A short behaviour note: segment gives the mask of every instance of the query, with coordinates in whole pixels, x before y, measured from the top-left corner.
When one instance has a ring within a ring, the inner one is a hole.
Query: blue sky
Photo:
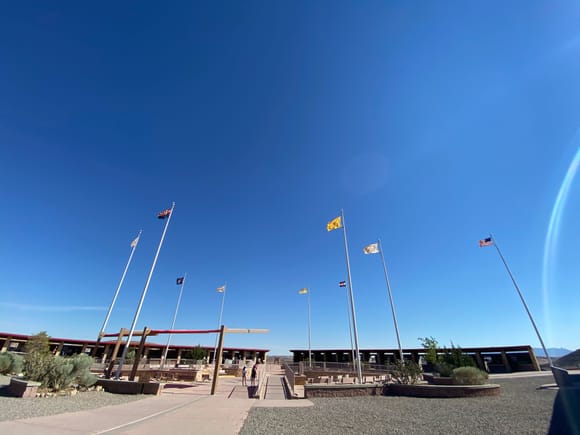
[[[341,231],[327,233],[325,225],[345,209],[360,347],[397,347],[380,256],[364,256],[361,248],[381,237],[389,270],[403,347],[419,347],[417,337],[434,336],[442,343],[466,346],[540,344],[495,249],[479,249],[477,241],[492,232],[503,250],[549,347],[580,348],[575,320],[580,313],[578,250],[580,239],[578,187],[572,170],[558,208],[555,201],[580,144],[580,5],[576,2],[425,2],[410,4],[395,2],[103,2],[98,4],[29,2],[5,5],[0,16],[0,193],[4,209],[0,248],[0,330],[75,338],[96,338],[139,228],[144,231],[107,329],[112,332],[130,325],[164,225],[155,214],[177,203],[137,327],[169,328],[179,291],[174,279],[188,272],[176,329],[211,329],[217,326],[221,297],[214,289],[228,282],[222,322],[229,327],[270,329],[269,335],[228,335],[225,345],[268,348],[276,355],[307,346],[307,299],[296,292],[303,287],[311,288],[312,348],[350,347],[345,291],[337,283],[347,278]],[[213,345],[213,336],[176,337],[174,342]]]

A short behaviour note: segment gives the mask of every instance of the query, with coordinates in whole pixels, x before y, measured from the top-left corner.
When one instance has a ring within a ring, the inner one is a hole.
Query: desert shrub
[[[440,362],[435,365],[435,372],[439,374],[439,376],[444,377],[448,377],[452,376],[455,367],[449,364],[444,362]]]
[[[468,355],[464,353],[460,347],[457,347],[452,344],[451,349],[445,348],[443,354],[439,358],[439,362],[445,363],[454,368],[461,367],[473,367],[476,365],[473,359]]]
[[[437,363],[438,358],[437,351],[438,346],[438,342],[435,338],[431,337],[426,337],[417,339],[422,343],[421,344],[426,351],[425,356],[425,360],[429,363],[433,364]]]
[[[422,369],[420,365],[413,361],[409,361],[401,362],[400,360],[396,360],[395,364],[395,368],[392,370],[391,374],[395,382],[401,384],[416,384],[420,380],[422,373]]]
[[[45,330],[40,332],[40,333],[30,336],[26,344],[24,349],[26,353],[30,353],[37,352],[41,354],[50,354],[49,343],[49,337]]]
[[[84,354],[80,354],[69,357],[54,357],[46,380],[46,385],[53,390],[61,390],[69,387],[75,385],[86,387],[93,385],[96,381],[96,376],[90,373],[90,368],[92,364],[92,358]]]
[[[11,374],[19,374],[22,370],[23,358],[19,355],[9,352],[0,353],[0,374],[6,375]]]
[[[196,361],[205,359],[207,355],[207,350],[198,345],[185,353],[185,357],[192,360]]]
[[[474,367],[458,367],[453,370],[452,378],[454,384],[461,385],[481,385],[486,383],[488,378],[488,374],[481,370]]]

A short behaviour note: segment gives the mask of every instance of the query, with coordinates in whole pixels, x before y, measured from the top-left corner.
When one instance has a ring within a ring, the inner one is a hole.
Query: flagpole
[[[355,360],[355,356],[353,340],[352,327],[352,323],[350,313],[349,292],[348,288],[345,288],[345,293],[347,308],[347,315],[349,323],[349,333],[351,348],[351,354],[353,366],[354,368]]]
[[[310,290],[309,288],[307,292],[308,306],[308,335],[309,355],[309,366],[311,369],[312,365],[311,344],[311,321],[310,300]]]
[[[356,357],[358,376],[358,380],[361,385],[363,383],[362,376],[362,371],[358,341],[358,336],[357,329],[355,308],[351,275],[346,231],[346,225],[345,223],[343,209],[341,209],[341,216],[344,240],[345,252],[347,271],[348,280],[349,284],[350,298],[350,305],[352,317],[353,325],[355,347],[356,353]]]
[[[382,244],[380,239],[378,239],[379,251],[380,252],[383,265],[386,282],[389,297],[393,318],[398,344],[400,355],[401,362],[404,362],[403,352],[402,349],[399,332],[394,305],[388,274],[385,260],[383,252]]]
[[[118,379],[120,377],[122,369],[134,332],[139,316],[150,282],[153,273],[155,268],[156,264],[166,233],[168,226],[173,215],[173,211],[175,206],[175,202],[172,202],[171,208],[155,255],[138,305],[127,340],[120,359],[115,377]]]
[[[490,233],[490,238],[492,239],[493,243],[513,283],[528,315],[534,329],[544,351],[549,363],[551,368],[553,365],[552,360],[548,352],[538,329],[530,311],[524,298],[514,277],[505,259],[502,254],[496,241],[494,237]]]
[[[131,262],[141,234],[143,230],[140,230],[136,239],[134,239],[137,243],[131,245],[131,250],[129,258],[127,262],[121,278],[107,313],[103,324],[97,339],[97,343],[95,345],[95,352],[101,339],[105,332],[113,308],[119,293],[129,267]]]
[[[223,287],[224,289],[222,296],[222,299],[219,317],[218,324],[218,329],[221,328],[222,317],[224,305],[226,290],[227,292],[227,283],[226,281]],[[219,336],[216,336],[216,341],[214,349],[214,358],[213,362],[215,363]],[[220,363],[221,365],[221,360]]]
[[[183,289],[187,274],[185,273],[182,280],[181,284],[177,303],[172,323],[171,328],[171,330],[173,330],[175,326],[176,319],[182,296]],[[172,333],[170,331],[168,338],[165,350],[162,361],[161,368],[164,368],[167,358],[170,341],[172,337]]]

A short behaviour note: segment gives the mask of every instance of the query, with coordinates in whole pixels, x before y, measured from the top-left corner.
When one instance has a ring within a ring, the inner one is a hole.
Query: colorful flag
[[[491,237],[490,237],[483,239],[479,240],[479,246],[482,247],[489,246],[493,245],[493,241]]]
[[[379,250],[378,243],[379,242],[370,244],[363,248],[364,255],[365,254],[374,254],[379,253]]]
[[[136,247],[139,241],[139,236],[137,236],[131,243],[131,248],[132,248]]]
[[[171,209],[167,209],[159,213],[158,214],[158,219],[164,219],[169,216],[170,216],[171,212]]]
[[[302,294],[306,294],[308,293],[308,289],[307,288],[303,288],[297,291],[299,292],[297,293]]]
[[[339,216],[327,223],[327,231],[331,231],[337,229],[342,228],[341,217]]]
[[[216,292],[223,293],[225,291],[226,287],[225,285],[220,287],[219,286],[216,290],[218,291]]]
[[[176,284],[178,285],[182,285],[184,281],[184,277],[180,277],[176,279]]]
[[[339,283],[339,287],[346,287],[346,281],[340,281]]]

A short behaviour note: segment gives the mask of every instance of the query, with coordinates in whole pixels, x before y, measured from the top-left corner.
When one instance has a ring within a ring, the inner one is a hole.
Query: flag
[[[219,286],[216,290],[218,291],[216,292],[223,293],[225,291],[226,287],[225,285],[220,287]]]
[[[137,236],[131,243],[131,248],[132,248],[136,247],[139,241],[139,236]]]
[[[170,216],[171,212],[171,209],[167,209],[159,213],[158,214],[158,219],[164,219],[169,216]]]
[[[483,239],[479,240],[479,246],[482,247],[489,246],[493,245],[493,241],[491,237],[490,237]]]
[[[339,216],[327,223],[327,231],[331,231],[337,229],[342,228],[341,217]]]
[[[363,248],[364,255],[365,254],[374,254],[379,253],[379,250],[378,243],[379,242],[370,244]]]
[[[306,294],[308,293],[308,289],[307,288],[303,288],[297,291],[299,292],[297,293],[302,294]]]
[[[346,287],[346,281],[340,281],[339,283],[339,287]]]
[[[176,284],[178,285],[182,285],[184,281],[184,277],[180,277],[176,279]]]

